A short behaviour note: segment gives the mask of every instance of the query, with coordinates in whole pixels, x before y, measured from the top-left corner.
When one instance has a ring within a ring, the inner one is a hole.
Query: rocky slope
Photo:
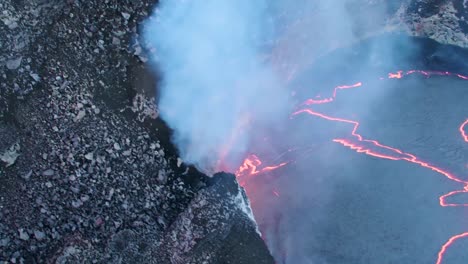
[[[169,129],[158,119],[154,99],[154,88],[157,81],[149,72],[144,64],[146,60],[138,41],[138,25],[148,14],[153,5],[152,1],[1,1],[0,6],[0,86],[0,262],[23,263],[272,263],[272,259],[258,233],[254,222],[240,209],[239,204],[246,206],[245,196],[231,175],[220,176],[217,182],[180,163],[169,141]]]
[[[468,47],[468,1],[460,0],[447,0],[441,1],[427,0],[404,1],[389,20],[387,25],[390,29],[406,33],[413,36],[426,37],[433,39],[441,43],[456,45],[462,47]]]

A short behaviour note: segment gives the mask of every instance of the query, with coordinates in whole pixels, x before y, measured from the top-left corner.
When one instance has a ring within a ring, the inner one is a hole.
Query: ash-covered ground
[[[158,116],[154,98],[157,80],[145,66],[146,59],[138,41],[139,23],[146,17],[155,3],[151,1],[6,1],[0,2],[0,160],[0,263],[274,263],[259,235],[248,211],[248,201],[232,175],[223,174],[211,179],[182,164],[169,141],[170,132]]]

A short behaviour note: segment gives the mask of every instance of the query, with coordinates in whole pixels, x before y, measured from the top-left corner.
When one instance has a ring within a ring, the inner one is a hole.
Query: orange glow
[[[468,142],[468,134],[466,132],[465,126],[467,126],[468,124],[468,119],[460,125],[459,130],[464,141],[467,142]]]
[[[395,73],[389,73],[388,76],[389,79],[394,79],[392,78],[401,79],[403,77],[402,74],[403,72],[401,71],[399,71]]]
[[[262,162],[257,156],[252,154],[253,155],[250,155],[245,159],[243,163],[236,172],[235,175],[240,179],[240,183],[243,187],[245,185],[245,181],[243,179],[246,177],[253,176],[255,175],[264,173],[275,170],[288,164],[288,162],[284,162],[277,165],[268,166],[262,167]]]
[[[395,73],[389,73],[388,76],[389,79],[400,79],[404,77],[405,76],[413,74],[420,74],[425,76],[429,78],[430,77],[434,75],[437,76],[453,76],[464,80],[468,80],[468,76],[455,73],[453,73],[445,71],[431,71],[415,70],[411,70],[404,72],[400,70]]]
[[[445,254],[447,249],[458,239],[468,237],[468,232],[451,237],[445,244],[444,244],[438,254],[438,258],[436,264],[441,264],[443,259],[444,254]]]
[[[346,89],[350,89],[355,88],[362,86],[362,84],[363,83],[359,82],[352,85],[347,85],[339,86],[335,87],[333,93],[332,97],[323,99],[309,99],[304,102],[305,105],[319,104],[323,104],[332,102],[335,98],[338,90]],[[319,96],[315,96],[319,98],[321,97]]]

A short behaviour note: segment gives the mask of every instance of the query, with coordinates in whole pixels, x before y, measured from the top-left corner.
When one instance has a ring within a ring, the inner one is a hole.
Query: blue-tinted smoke
[[[203,171],[210,173],[219,166],[219,159],[226,163],[234,163],[244,157],[254,126],[264,128],[273,127],[279,115],[286,115],[288,93],[282,86],[266,56],[272,39],[274,26],[267,0],[238,0],[234,1],[220,0],[188,1],[162,0],[153,15],[145,24],[144,38],[150,48],[154,49],[152,61],[158,68],[162,76],[159,106],[161,116],[175,132],[173,140],[185,162],[193,164]]]

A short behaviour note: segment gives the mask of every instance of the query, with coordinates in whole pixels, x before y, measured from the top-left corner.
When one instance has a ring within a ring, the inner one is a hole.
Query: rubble
[[[449,44],[467,48],[468,46],[468,22],[466,19],[468,14],[468,10],[464,1],[453,0],[447,1],[414,0],[412,1],[402,1],[398,11],[389,18],[386,26],[390,31],[403,32],[409,35],[419,37],[425,37],[433,39],[442,44]]]
[[[91,263],[98,260],[102,263],[175,263],[171,255],[162,260],[162,248],[169,245],[164,239],[177,230],[193,203],[193,199],[200,199],[211,188],[207,177],[182,163],[170,141],[170,130],[158,117],[154,96],[155,82],[141,84],[138,79],[147,72],[144,52],[136,41],[140,24],[153,7],[154,1],[84,1],[38,0],[23,2],[8,0],[0,3],[0,66],[3,70],[0,77],[0,260],[15,263]],[[255,231],[255,224],[250,221],[237,236],[253,237],[251,251],[261,256],[269,263],[273,262],[263,242]],[[206,232],[199,247],[207,252],[211,249],[202,243],[225,245],[227,238],[212,237]],[[210,201],[218,206],[233,200],[227,196]],[[235,260],[241,256],[232,256],[234,263],[257,263],[244,258],[241,262]],[[243,217],[240,213],[234,218],[225,218],[225,222],[236,221]],[[215,212],[200,211],[200,217],[207,214],[217,217]],[[219,263],[217,258],[212,258],[206,263]],[[178,249],[178,241],[172,241],[170,245]],[[199,241],[183,241],[194,246]]]
[[[0,156],[0,160],[4,162],[6,165],[6,167],[12,166],[16,161],[16,160],[20,155],[19,153],[20,149],[20,145],[17,143],[15,143],[3,153]]]

